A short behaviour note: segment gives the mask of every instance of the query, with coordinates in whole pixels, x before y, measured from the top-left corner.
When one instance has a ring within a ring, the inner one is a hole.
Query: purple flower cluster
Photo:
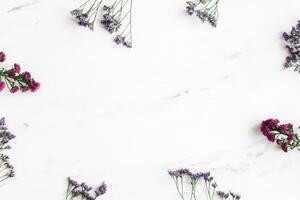
[[[229,192],[217,191],[217,194],[221,200],[231,199],[232,200],[240,200],[241,198],[242,197],[238,194],[232,193],[234,192]]]
[[[131,28],[132,24],[131,20],[132,10],[132,0],[122,1],[124,0],[115,0],[115,2],[110,6],[104,6],[103,9],[105,13],[102,20],[101,19],[101,23],[105,29],[111,33],[118,33],[116,36],[114,40],[116,44],[122,44],[128,48],[132,48],[132,37]],[[119,29],[123,27],[124,27],[123,30],[119,32],[118,34]]]
[[[291,149],[298,148],[299,150],[300,144],[300,139],[298,135],[299,134],[294,133],[293,125],[291,123],[285,124],[280,124],[280,121],[277,119],[267,119],[261,123],[261,125],[260,129],[265,137],[271,142],[276,142],[281,148],[284,152],[288,152],[289,147]]]
[[[132,22],[131,18],[132,8],[132,0],[125,0],[127,1],[119,0],[115,0],[115,2],[110,6],[103,5],[103,9],[104,13],[100,22],[105,29],[112,34],[117,32],[117,34],[114,40],[116,44],[122,44],[130,49],[132,46]],[[71,11],[71,15],[75,16],[80,26],[89,27],[92,31],[94,28],[95,21],[99,13],[99,7],[103,0],[88,0],[76,9]]]
[[[14,139],[15,137],[14,135],[9,132],[5,125],[5,120],[6,119],[2,118],[0,120],[0,182],[1,182],[7,179],[15,176],[14,173],[14,167],[10,164],[9,159],[9,158],[7,155],[3,154],[3,151],[11,148],[8,144],[10,140]]]
[[[80,5],[77,9],[71,11],[71,15],[76,16],[74,17],[78,20],[78,24],[81,26],[91,28],[89,29],[94,30],[94,24],[96,20],[100,6],[103,0],[97,0],[91,1],[93,0],[89,0],[84,3],[85,4]]]
[[[218,17],[218,6],[219,0],[196,0],[192,1],[188,1],[186,2],[187,4],[186,10],[189,15],[193,15],[194,14],[203,22],[207,21],[214,27],[218,26],[217,25]]]
[[[289,34],[285,32],[284,31],[283,36],[284,40],[289,44],[285,46],[288,50],[289,54],[290,55],[286,57],[286,61],[284,65],[286,69],[291,67],[295,69],[294,70],[299,72],[300,74],[300,21],[298,21],[297,25],[292,27],[292,28]]]
[[[3,68],[0,68],[0,91],[2,91],[5,87],[9,87],[8,88],[11,93],[15,93],[19,91],[20,89],[23,93],[29,91],[33,92],[37,91],[40,87],[40,83],[35,81],[32,77],[30,73],[26,71],[21,73],[21,69],[20,65],[15,63],[12,69],[7,70]],[[0,51],[0,63],[5,61],[6,57],[4,53]]]
[[[68,177],[68,185],[66,195],[66,200],[74,200],[78,198],[82,199],[83,200],[94,200],[103,195],[107,192],[107,185],[103,182],[101,185],[94,189],[83,182],[82,183],[78,183],[78,182]]]
[[[183,179],[188,179],[191,188],[190,191],[192,191],[188,194],[188,198],[196,200],[197,199],[196,192],[196,188],[198,184],[201,180],[203,180],[207,193],[208,196],[210,200],[213,200],[216,196],[222,199],[227,199],[230,194],[233,199],[234,200],[238,200],[241,198],[240,195],[235,194],[231,192],[225,193],[220,191],[216,191],[217,186],[218,187],[217,183],[213,181],[214,179],[210,172],[204,172],[193,173],[188,169],[179,169],[177,170],[168,172],[175,182],[176,188],[182,200],[186,200],[186,194],[184,194],[185,189],[184,188],[184,183],[187,182]]]
[[[105,13],[103,16],[102,20],[100,21],[103,26],[108,32],[113,33],[117,32],[121,26],[120,15],[118,15],[114,14],[114,10],[115,10],[114,6],[104,6],[103,9]]]

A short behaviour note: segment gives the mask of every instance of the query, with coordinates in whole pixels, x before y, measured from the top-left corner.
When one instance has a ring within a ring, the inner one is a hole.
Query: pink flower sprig
[[[4,68],[0,68],[0,92],[6,88],[4,87],[7,87],[11,93],[15,93],[19,91],[25,92],[29,91],[33,92],[37,91],[40,87],[40,83],[35,81],[31,76],[30,72],[24,71],[26,72],[21,72],[21,68],[20,65],[15,63],[13,68],[12,68],[8,70]],[[0,53],[0,63],[4,62],[6,58],[5,53],[1,52]]]
[[[280,124],[280,121],[277,119],[267,119],[261,123],[261,127],[260,128],[262,132],[267,138],[270,142],[276,142],[281,148],[284,152],[288,152],[288,149],[296,149],[300,150],[300,138],[298,134],[294,132],[293,126],[291,123],[285,124]]]

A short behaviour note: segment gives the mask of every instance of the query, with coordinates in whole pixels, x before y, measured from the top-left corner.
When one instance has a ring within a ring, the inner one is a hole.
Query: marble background
[[[86,181],[95,187],[104,180],[109,184],[109,193],[102,199],[109,200],[123,199],[138,200],[174,200],[179,199],[172,181],[166,171],[184,166],[196,171],[211,170],[222,189],[230,189],[241,194],[244,199],[275,200],[299,198],[300,152],[294,151],[287,154],[266,141],[257,128],[260,122],[269,117],[277,117],[283,122],[291,122],[300,126],[299,99],[300,74],[282,68],[287,53],[281,35],[283,31],[289,31],[299,18],[300,1],[296,0],[283,1],[265,0],[240,1],[234,0],[221,0],[219,7],[220,19],[217,29],[201,23],[197,18],[186,16],[184,0],[170,0],[134,1],[133,32],[134,48],[130,50],[114,44],[111,37],[98,23],[94,32],[78,26],[68,12],[80,4],[80,0],[0,0],[0,48],[7,53],[6,66],[15,62],[20,63],[23,69],[30,71],[42,84],[41,90],[33,94],[11,94],[6,91],[1,93],[0,107],[1,115],[6,117],[8,126],[17,137],[10,153],[17,177],[0,185],[0,194],[3,199],[12,200],[28,199],[33,200],[55,200],[64,199],[67,176]]]

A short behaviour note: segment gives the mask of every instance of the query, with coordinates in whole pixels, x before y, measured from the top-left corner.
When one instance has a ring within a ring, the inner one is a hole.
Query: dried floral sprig
[[[100,6],[103,0],[87,0],[86,2],[81,5],[76,9],[71,11],[71,15],[75,16],[78,21],[78,24],[81,26],[91,28],[89,29],[94,30],[94,24],[96,20]]]
[[[211,172],[207,172],[203,173],[204,172],[193,173],[188,169],[179,169],[177,170],[168,172],[174,181],[177,191],[179,194],[182,200],[188,199],[193,200],[197,200],[196,191],[197,187],[200,183],[201,181],[204,182],[205,188],[206,188],[207,196],[209,200],[214,200],[216,196],[217,197],[223,200],[227,199],[231,196],[231,200],[237,200],[241,199],[241,196],[232,192],[230,192],[226,193],[221,191],[217,191],[216,188],[218,187],[217,183],[213,181],[215,179],[211,176]],[[186,182],[186,178],[190,184],[189,187],[190,185],[189,193],[185,194],[186,189],[184,186]]]
[[[284,31],[283,36],[284,40],[289,44],[285,46],[288,50],[289,54],[290,55],[286,57],[286,61],[284,65],[286,69],[287,68],[294,68],[294,71],[298,71],[300,74],[300,21],[298,21],[297,25],[292,27],[292,28],[289,34],[285,32]]]
[[[276,142],[281,148],[284,152],[288,152],[288,149],[296,149],[300,150],[300,138],[298,134],[294,132],[293,126],[291,123],[285,124],[280,124],[280,121],[277,119],[267,119],[261,123],[261,127],[260,128],[262,132],[267,138],[270,142]]]
[[[33,92],[37,91],[40,87],[40,83],[35,81],[31,76],[30,72],[24,71],[26,72],[21,72],[21,68],[20,65],[15,63],[13,68],[7,70],[3,68],[0,68],[0,91],[1,91],[7,86],[9,90],[11,93],[15,93],[20,90],[23,92],[31,91]],[[5,53],[1,52],[0,53],[0,63],[4,62],[6,58]]]
[[[83,182],[79,184],[78,182],[68,177],[68,185],[66,195],[66,200],[73,200],[77,199],[86,200],[94,200],[103,195],[107,192],[107,185],[103,182],[101,185],[94,189]]]
[[[187,13],[190,15],[196,14],[197,17],[203,22],[208,21],[214,28],[215,26],[216,28],[219,15],[218,12],[218,6],[219,0],[195,0],[191,1],[187,1],[186,3],[188,4],[186,8]]]
[[[122,44],[128,48],[132,48],[132,0],[116,0],[111,6],[104,5],[103,8],[104,13],[100,22],[106,30],[112,33],[116,33],[114,40],[116,44]],[[88,0],[76,9],[71,11],[71,15],[75,16],[80,26],[88,27],[92,30],[94,29],[94,25],[99,13],[99,9],[101,4],[104,0]]]
[[[5,125],[5,120],[6,119],[2,118],[0,120],[0,182],[2,182],[7,179],[15,176],[14,171],[14,167],[10,164],[8,156],[2,153],[6,150],[11,149],[11,146],[8,145],[9,141],[15,138],[15,135],[14,135],[10,133]]]
[[[101,23],[105,29],[109,31],[111,33],[117,33],[117,35],[114,40],[117,44],[122,44],[128,48],[132,48],[132,1],[134,0],[115,0],[115,2],[110,6],[104,6],[103,9],[105,13],[102,18]],[[123,29],[118,32],[121,27]]]

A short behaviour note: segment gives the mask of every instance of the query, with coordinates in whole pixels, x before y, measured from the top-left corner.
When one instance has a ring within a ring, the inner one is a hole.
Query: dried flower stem
[[[200,18],[202,22],[208,21],[212,26],[216,27],[219,15],[218,10],[218,6],[219,0],[196,0],[192,1],[188,1],[187,3],[188,5],[186,8],[187,12],[189,15],[193,15],[195,13]]]
[[[100,6],[103,0],[97,0],[91,1],[93,0],[88,0],[77,8],[77,9],[71,11],[71,15],[75,16],[78,21],[78,24],[81,26],[90,28],[92,31],[94,28],[94,24],[98,15]]]
[[[79,198],[82,200],[95,200],[99,197],[105,194],[107,190],[107,187],[105,183],[104,182],[98,187],[93,190],[93,188],[89,186],[85,183],[83,181],[80,185],[77,181],[70,179],[72,178],[68,178],[68,184],[66,194],[66,200],[74,200]]]
[[[171,176],[175,183],[177,191],[179,194],[182,200],[185,200],[184,187],[184,181],[182,181],[186,178],[190,182],[191,190],[190,196],[190,200],[197,200],[196,193],[196,186],[198,185],[199,181],[203,179],[209,200],[214,200],[216,195],[214,194],[217,194],[218,197],[223,200],[230,198],[233,200],[238,200],[241,198],[240,195],[236,194],[232,192],[224,193],[226,192],[218,191],[216,193],[217,184],[216,182],[213,182],[213,178],[210,174],[210,172],[204,173],[201,172],[196,174],[192,173],[187,169],[181,169],[173,171],[169,171],[169,175]]]
[[[104,27],[107,30],[111,33],[117,33],[117,35],[115,38],[115,42],[118,44],[122,44],[127,47],[130,48],[132,47],[132,6],[133,0],[117,0],[110,6],[104,6],[103,8],[105,12],[101,21],[101,23]],[[123,31],[118,32],[121,27]]]

